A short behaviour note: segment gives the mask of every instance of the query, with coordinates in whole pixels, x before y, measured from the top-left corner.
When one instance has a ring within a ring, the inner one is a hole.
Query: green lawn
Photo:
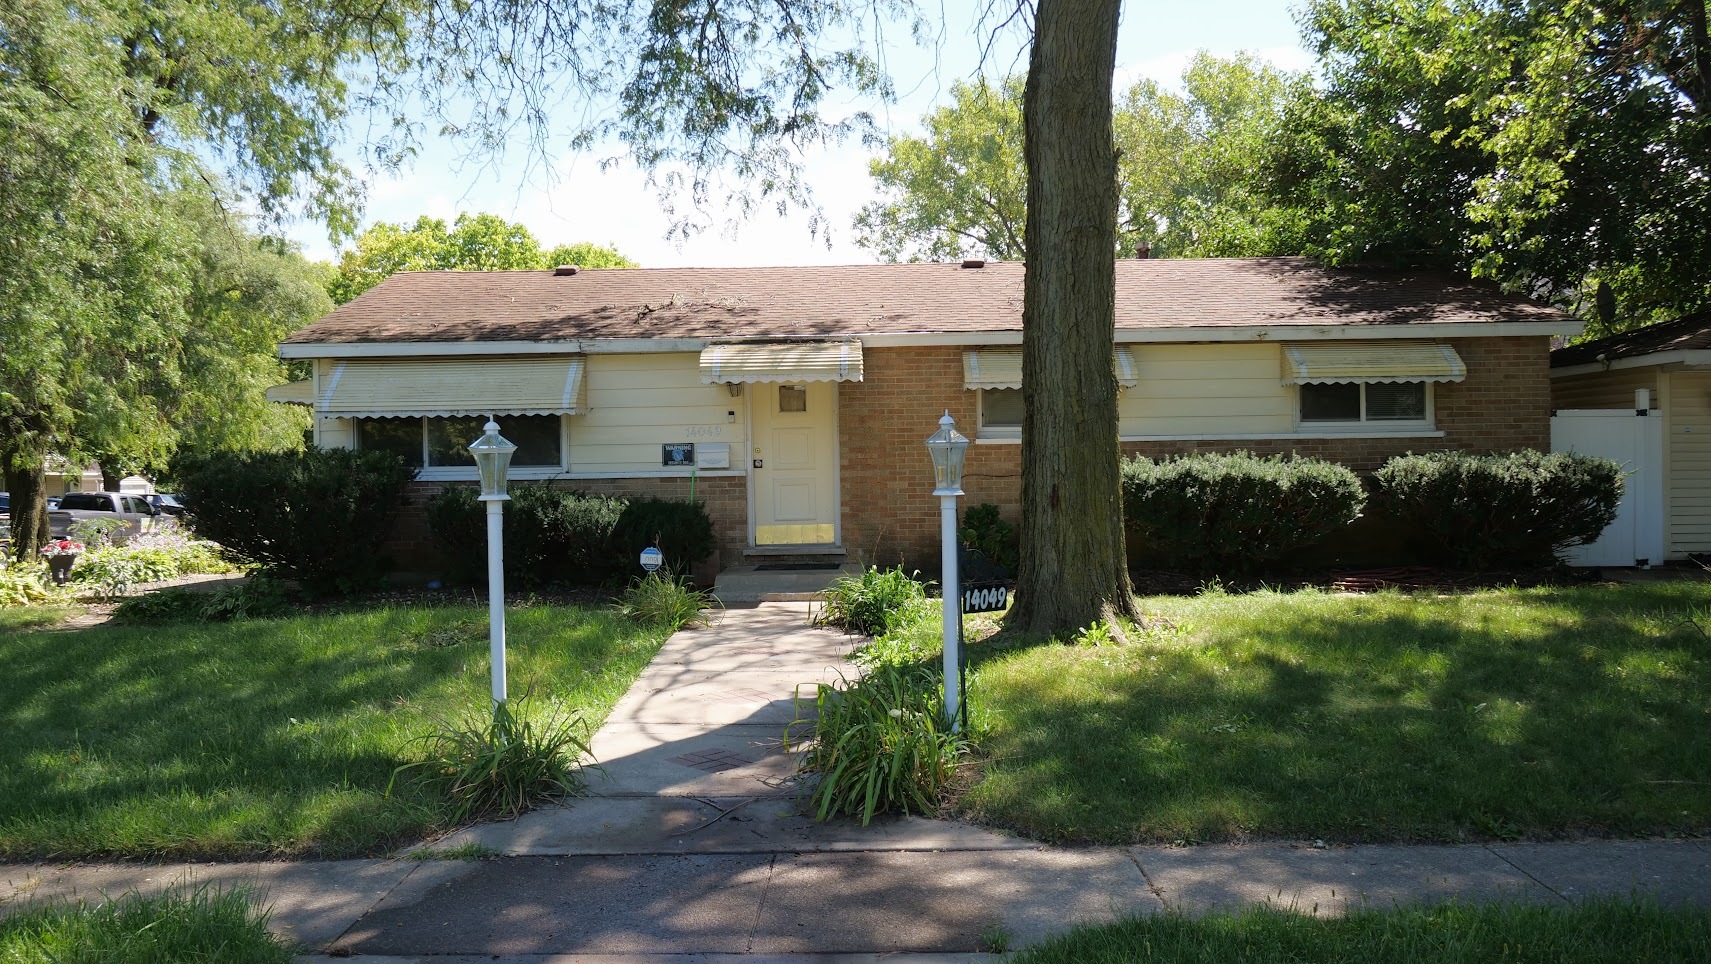
[[[1143,605],[1176,625],[1123,646],[1057,645],[1006,648],[1001,639],[973,647],[972,723],[984,759],[982,778],[959,803],[972,817],[1049,841],[1189,842],[1257,837],[1382,841],[1711,832],[1711,642],[1683,618],[1691,607],[1711,608],[1711,584],[1681,583],[1434,594],[1347,596],[1313,592],[1147,599]]]
[[[1618,901],[1596,901],[1572,908],[1506,905],[1477,906],[1450,904],[1438,907],[1356,912],[1341,918],[1312,917],[1281,910],[1259,909],[1194,918],[1169,913],[1130,919],[1111,925],[1079,928],[1012,957],[1015,964],[1228,964],[1333,964],[1598,964],[1615,961],[1655,964],[1711,960],[1711,912]]]
[[[161,962],[230,962],[234,964],[288,964],[295,959],[289,944],[268,932],[264,915],[255,910],[250,893],[242,889],[227,891],[200,890],[191,893],[150,896],[129,895],[112,901],[89,904],[60,904],[27,909],[0,919],[0,960],[13,964],[61,964],[69,961],[108,964],[157,964]]]
[[[0,633],[16,630],[50,627],[58,624],[66,619],[75,611],[72,606],[43,605],[23,607],[0,607]]]
[[[0,631],[0,857],[166,857],[379,854],[445,825],[445,806],[403,778],[390,798],[384,795],[393,770],[417,750],[409,744],[441,719],[487,707],[489,680],[484,608],[395,608],[216,625],[109,626],[79,631]],[[535,606],[509,612],[510,691],[514,699],[533,686],[535,697],[582,708],[592,731],[656,652],[666,633],[625,624],[604,608]]]

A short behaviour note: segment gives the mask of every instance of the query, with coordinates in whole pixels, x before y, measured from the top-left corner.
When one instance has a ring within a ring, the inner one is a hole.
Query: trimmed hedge
[[[258,564],[267,574],[294,580],[314,594],[345,593],[377,585],[390,564],[380,549],[391,532],[394,516],[416,471],[396,456],[385,452],[311,448],[302,452],[224,453],[200,458],[177,467],[175,473],[191,507],[184,518],[193,532],[222,546],[231,555]]]
[[[683,573],[714,551],[713,523],[702,504],[647,498],[633,499],[596,495],[536,484],[512,486],[504,514],[505,568],[507,581],[524,586],[597,583],[612,577],[638,574],[641,550],[658,542],[670,570]],[[450,575],[461,582],[482,582],[486,576],[486,546],[485,509],[472,486],[451,486],[429,498],[426,507],[428,525],[452,569]]]
[[[1391,458],[1373,477],[1373,509],[1401,524],[1442,561],[1477,570],[1551,564],[1557,551],[1594,541],[1614,519],[1623,491],[1623,468],[1612,460],[1574,454],[1526,450],[1507,454],[1477,455],[1449,452]]]
[[[1156,461],[1139,457],[1125,461],[1122,472],[1126,529],[1141,551],[1158,556],[1164,565],[1198,571],[1245,571],[1277,560],[1348,525],[1359,516],[1366,498],[1358,477],[1344,466],[1316,459],[1283,456],[1261,457],[1245,452],[1226,454],[1200,454]]]

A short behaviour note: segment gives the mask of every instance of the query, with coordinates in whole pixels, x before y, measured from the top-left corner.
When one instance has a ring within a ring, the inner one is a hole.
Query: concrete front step
[[[860,573],[860,566],[844,562],[839,568],[807,571],[763,571],[751,560],[744,560],[747,564],[726,569],[718,574],[712,594],[727,606],[742,603],[808,601],[815,598],[840,576]],[[800,562],[793,559],[779,562]]]

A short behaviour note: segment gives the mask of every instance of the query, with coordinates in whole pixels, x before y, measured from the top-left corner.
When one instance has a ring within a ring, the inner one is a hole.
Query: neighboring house
[[[1652,425],[1660,444],[1632,451],[1633,466],[1642,473],[1629,479],[1632,490],[1648,469],[1657,473],[1657,485],[1645,487],[1650,504],[1635,522],[1643,528],[1639,544],[1661,546],[1665,559],[1680,560],[1691,554],[1711,553],[1711,314],[1701,314],[1556,350],[1551,354],[1552,410],[1573,411],[1596,410],[1633,412],[1641,408],[1660,423]],[[1639,437],[1636,429],[1616,423],[1601,433],[1609,449],[1589,450],[1629,462],[1630,436]]]
[[[585,491],[700,498],[718,527],[721,566],[765,556],[844,556],[860,562],[935,559],[940,528],[924,441],[946,409],[970,438],[963,505],[996,502],[1013,519],[1019,507],[1022,264],[969,262],[833,267],[400,273],[282,343],[282,358],[313,360],[312,380],[274,392],[313,406],[318,444],[395,450],[420,468],[419,494],[475,476],[465,449],[490,413],[519,447],[512,478],[560,479]],[[1118,261],[1115,366],[1124,452],[1151,456],[1230,449],[1325,456],[1364,471],[1406,451],[1543,449],[1549,445],[1549,342],[1582,329],[1571,316],[1480,284],[1440,277],[1329,270],[1299,258]],[[404,517],[402,541],[425,540],[419,499]]]
[[[93,463],[79,467],[62,457],[50,454],[45,461],[45,495],[51,497],[74,492],[102,491],[105,477],[99,465]],[[127,494],[147,494],[153,492],[153,485],[146,477],[130,476],[121,480],[121,491]]]

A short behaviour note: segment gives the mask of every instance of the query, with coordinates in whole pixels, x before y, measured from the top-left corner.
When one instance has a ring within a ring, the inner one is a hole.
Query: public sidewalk
[[[1126,915],[1270,903],[1316,914],[1450,898],[1568,903],[1594,895],[1650,894],[1665,903],[1711,907],[1711,841],[1615,841],[1504,845],[1317,847],[1284,843],[1182,848],[1049,848],[966,824],[915,819],[817,824],[797,812],[793,757],[784,744],[786,727],[811,709],[812,684],[854,671],[843,659],[853,640],[807,626],[807,604],[791,602],[725,612],[714,627],[675,634],[620,703],[592,743],[605,773],[590,788],[594,796],[528,814],[516,821],[468,828],[422,848],[496,853],[481,860],[394,860],[249,864],[0,866],[0,913],[30,901],[120,894],[178,886],[250,884],[267,896],[275,928],[313,952],[378,960],[695,961],[874,960],[973,960],[985,934],[1001,930],[1018,947],[1080,923]]]

